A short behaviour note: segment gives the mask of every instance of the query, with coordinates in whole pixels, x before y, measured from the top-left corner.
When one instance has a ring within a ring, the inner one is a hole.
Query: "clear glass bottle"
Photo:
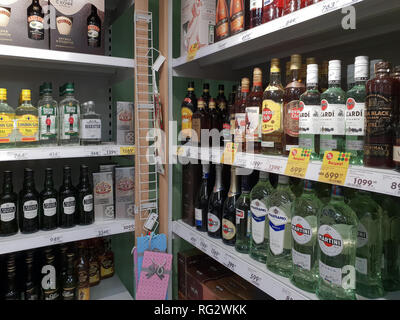
[[[15,147],[15,139],[16,131],[14,126],[15,120],[15,111],[12,107],[8,105],[7,100],[7,89],[3,88],[0,88],[0,148],[6,148]]]
[[[241,181],[241,194],[236,204],[236,239],[235,248],[237,252],[244,253],[248,253],[250,249],[250,201],[249,176],[243,175]]]
[[[236,237],[236,204],[238,203],[238,199],[240,195],[240,192],[238,188],[238,177],[236,174],[236,167],[231,166],[231,179],[230,188],[227,197],[224,202],[222,220],[222,239],[224,244],[231,245],[235,245]]]
[[[101,144],[101,139],[102,128],[101,115],[96,113],[95,112],[95,104],[92,100],[81,104],[80,125],[80,139],[81,145],[86,145]]]
[[[31,98],[31,90],[23,89],[21,93],[21,103],[18,107],[15,112],[16,116],[16,125],[17,129],[16,134],[16,146],[25,148],[26,147],[34,147],[38,145],[39,139],[39,128],[38,113],[38,109],[32,105]]]
[[[359,221],[355,212],[344,202],[343,187],[333,185],[331,199],[329,203],[323,207],[318,217],[318,242],[319,246],[318,253],[319,278],[316,292],[318,297],[323,300],[354,300],[356,291],[356,273],[355,269],[357,238],[358,225]]]
[[[52,96],[52,83],[46,82],[42,85],[43,97],[38,101],[39,117],[39,136],[40,144],[46,146],[56,146],[58,143],[58,104]]]
[[[80,139],[79,134],[80,130],[79,126],[80,112],[80,104],[78,100],[74,96],[75,89],[74,88],[74,83],[70,82],[64,85],[61,89],[61,94],[64,98],[60,101],[59,108],[60,109],[59,116],[59,124],[60,132],[59,137],[61,145],[79,145]]]

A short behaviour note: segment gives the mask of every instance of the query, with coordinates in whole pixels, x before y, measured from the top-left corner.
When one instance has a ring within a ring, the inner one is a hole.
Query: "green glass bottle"
[[[353,300],[357,297],[355,295],[356,273],[355,268],[358,222],[357,214],[344,202],[343,192],[343,188],[333,184],[331,199],[329,203],[323,207],[318,218],[318,256],[319,278],[316,292],[318,297],[325,300]]]
[[[269,173],[267,172],[260,171],[258,183],[255,185],[251,191],[250,196],[251,224],[250,222],[251,236],[250,255],[252,258],[265,264],[267,259],[267,255],[269,232],[269,228],[267,223],[268,219],[268,213],[267,200],[274,190],[269,180]]]
[[[315,188],[315,192],[318,198],[323,204],[327,204],[330,200],[331,190],[331,185],[329,184],[324,183],[320,182],[316,182]]]
[[[267,203],[269,210],[268,216],[269,222],[269,245],[267,253],[267,268],[271,271],[279,275],[286,277],[290,277],[292,273],[291,248],[291,209],[292,203],[295,199],[295,196],[291,190],[289,184],[289,177],[281,175],[280,174],[277,188],[268,199]]]
[[[303,180],[298,178],[293,177],[289,177],[289,185],[295,197],[300,197],[303,191],[303,185],[304,187]]]
[[[250,199],[249,176],[243,175],[241,179],[241,194],[237,201],[236,206],[236,238],[235,249],[239,252],[244,253],[248,253],[250,249]]]
[[[384,292],[381,272],[383,243],[382,234],[382,209],[372,198],[369,192],[358,190],[354,197],[350,200],[349,205],[357,215],[359,219],[357,243],[356,256],[356,292],[360,295],[369,298],[378,298],[384,296]]]
[[[291,209],[292,221],[291,219],[292,245],[292,253],[293,273],[290,279],[294,285],[303,290],[310,292],[315,292],[318,278],[317,265],[317,217],[319,212],[323,205],[321,201],[317,197],[313,188],[313,183],[308,180],[304,180],[304,189],[302,195],[293,202]]]
[[[236,203],[240,195],[238,187],[238,177],[236,174],[236,167],[231,166],[231,182],[230,187],[227,198],[225,200],[223,208],[222,219],[222,239],[223,243],[229,245],[234,246],[236,239]]]

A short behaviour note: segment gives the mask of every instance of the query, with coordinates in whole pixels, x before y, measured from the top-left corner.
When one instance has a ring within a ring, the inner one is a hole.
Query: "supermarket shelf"
[[[116,220],[95,222],[94,224],[86,226],[78,226],[68,229],[63,229],[59,228],[51,231],[41,231],[30,234],[23,234],[19,233],[13,236],[0,238],[0,254],[2,254],[41,247],[87,239],[129,232],[134,232],[135,226],[134,219],[120,219]]]
[[[344,186],[347,187],[400,197],[400,174],[393,170],[389,170],[370,168],[359,166],[350,166],[349,168]],[[287,162],[287,158],[282,156],[268,156],[260,154],[254,154],[237,152],[233,164],[238,167],[255,170],[264,171],[284,175]],[[187,158],[196,159],[204,161],[210,161],[214,163],[221,163],[223,149],[215,148],[200,148],[184,146],[179,152],[179,158]],[[314,181],[318,181],[320,169],[322,162],[318,161],[310,161],[308,167],[305,179]],[[177,155],[178,148],[176,148],[174,155]]]
[[[90,292],[90,299],[93,300],[134,300],[117,275],[115,274],[114,276],[108,279],[102,280],[96,287],[91,287]]]
[[[135,146],[113,145],[103,144],[105,145],[77,146],[65,146],[47,147],[25,148],[18,148],[0,149],[0,161],[36,160],[43,159],[58,159],[65,158],[96,157],[113,156],[130,155],[135,155]]]
[[[300,54],[316,50],[320,50],[340,45],[341,51],[345,49],[344,45],[394,32],[400,29],[400,23],[398,16],[400,9],[400,2],[396,0],[381,0],[378,7],[375,0],[325,0],[318,3],[249,30],[245,31],[213,44],[199,49],[194,59],[188,62],[186,54],[173,60],[172,66],[175,76],[210,79],[229,80],[241,73],[248,67],[264,63],[272,58],[282,58],[290,56],[294,50]],[[356,30],[343,30],[342,21],[347,13],[342,13],[342,9],[350,5],[354,5],[356,12]],[[355,52],[347,52],[352,58]]]

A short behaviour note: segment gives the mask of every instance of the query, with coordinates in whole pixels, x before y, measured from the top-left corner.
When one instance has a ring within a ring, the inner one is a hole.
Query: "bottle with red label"
[[[192,118],[194,113],[197,109],[197,99],[194,90],[194,83],[192,80],[188,85],[187,93],[182,103],[181,108],[181,132],[183,139],[184,143],[189,141],[192,137]]]
[[[44,13],[42,7],[39,2],[39,0],[32,0],[31,4],[27,9],[28,36],[29,38],[35,40],[44,40]]]
[[[263,5],[263,0],[251,0],[250,3],[250,24],[249,28],[253,28],[261,24],[262,23]]]
[[[244,0],[231,0],[230,5],[230,34],[233,35],[243,31],[245,28],[245,11]]]
[[[294,12],[300,9],[302,5],[303,0],[285,0],[284,13],[284,15],[286,15]]]
[[[299,118],[300,108],[299,104],[300,100],[300,96],[306,91],[305,85],[300,80],[301,62],[302,60],[301,55],[296,54],[291,56],[291,64],[290,68],[291,74],[291,82],[286,86],[284,96],[283,98],[284,102],[283,114],[284,132],[284,140],[283,138],[284,145],[283,154],[289,155],[290,149],[294,147],[298,147],[299,142]]]
[[[260,68],[255,68],[253,72],[253,86],[250,94],[248,95],[246,103],[246,151],[248,152],[261,153],[261,134],[262,112],[263,91],[262,86],[262,72]]]
[[[218,41],[223,40],[229,36],[229,16],[228,7],[226,1],[227,0],[217,0],[216,16],[215,37],[217,42]]]
[[[246,104],[247,98],[249,94],[249,78],[243,78],[241,84],[241,101],[236,105],[235,112],[235,129],[234,142],[239,144],[238,147],[238,151],[242,151],[246,150],[245,136],[246,132]]]

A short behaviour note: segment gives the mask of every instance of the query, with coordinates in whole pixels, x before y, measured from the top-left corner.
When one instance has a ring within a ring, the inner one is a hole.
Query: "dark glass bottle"
[[[265,23],[273,20],[282,16],[283,15],[284,1],[285,0],[264,0],[263,6],[262,19],[262,23]]]
[[[205,111],[208,112],[209,102],[210,98],[211,98],[209,90],[209,85],[208,83],[204,83],[203,86],[203,92],[201,98],[203,99],[205,108]]]
[[[16,276],[16,264],[15,259],[11,259],[9,258],[7,262],[6,271],[7,275],[6,276],[6,282],[4,296],[4,300],[19,300],[18,287]]]
[[[240,104],[241,98],[241,83],[239,83],[236,95],[235,100],[230,112],[230,132],[231,138],[233,143],[234,141],[236,126],[236,109],[239,104]]]
[[[78,300],[89,300],[90,298],[89,272],[89,262],[87,252],[87,248],[85,242],[81,241],[78,244],[78,251],[76,263],[75,268],[76,266],[76,272],[78,281],[78,285],[77,296]]]
[[[41,230],[52,230],[57,228],[58,224],[58,213],[57,196],[57,192],[54,187],[53,176],[53,168],[46,168],[45,173],[45,177],[44,190],[40,194],[40,218]]]
[[[215,164],[216,173],[214,189],[209,198],[208,211],[208,226],[207,230],[210,237],[217,238],[221,238],[221,222],[222,218],[223,202],[225,198],[226,192],[224,191],[224,187],[222,183],[222,164]]]
[[[195,202],[199,186],[198,179],[199,181],[200,175],[201,165],[190,163],[186,165],[182,165],[182,220],[189,225],[194,226],[195,222]]]
[[[395,136],[393,150],[393,159],[395,166],[395,170],[399,172],[400,172],[400,66],[395,66],[393,70],[392,77],[396,82],[395,84],[397,88],[395,89],[397,105],[396,108],[397,112],[396,110],[395,131]]]
[[[229,13],[227,4],[226,0],[218,0],[217,2],[216,13],[215,34],[216,41],[219,41],[224,39],[228,37],[229,35]]]
[[[34,265],[34,251],[27,251],[25,257],[24,272],[24,276],[22,285],[21,296],[22,300],[39,300],[39,288],[35,274]]]
[[[91,12],[87,19],[87,38],[88,46],[91,47],[100,47],[101,45],[101,20],[98,15],[97,13],[97,9],[92,3],[91,8]]]
[[[216,107],[216,103],[214,99],[212,98],[211,97],[209,104],[210,127],[210,130],[215,130],[210,132],[210,147],[219,147],[220,145],[220,138],[219,140],[220,135],[219,134],[221,125],[219,112],[218,111]]]
[[[66,271],[62,278],[62,300],[76,300],[76,296],[77,278],[75,270],[75,254],[71,252],[66,255]]]
[[[244,0],[231,0],[230,3],[230,34],[233,35],[243,31],[245,28],[245,13]]]
[[[219,86],[218,84],[218,95],[215,100],[216,102],[217,110],[220,114],[224,108],[226,111],[227,100],[224,93],[224,85],[220,84]]]
[[[181,107],[181,132],[183,139],[183,143],[188,142],[192,138],[191,134],[192,124],[192,117],[197,108],[197,100],[196,96],[194,92],[194,81],[189,82],[186,96],[183,101]]]
[[[260,68],[255,68],[253,72],[253,86],[251,91],[247,98],[246,105],[246,151],[252,153],[261,153],[261,123],[263,95],[262,80],[262,72]]]
[[[241,83],[241,99],[235,107],[235,127],[234,142],[238,144],[238,151],[245,151],[246,149],[246,104],[247,98],[249,94],[249,78],[242,78]]]
[[[75,226],[76,204],[76,189],[73,187],[71,173],[71,167],[66,165],[63,170],[63,183],[59,191],[59,201],[60,223],[60,227],[65,228],[70,228]]]
[[[100,262],[100,270],[101,278],[102,280],[113,276],[115,272],[114,258],[114,254],[111,249],[111,240],[103,237],[102,241],[103,243],[102,247],[103,249],[101,254],[99,258]]]
[[[94,223],[95,218],[94,216],[93,193],[93,188],[91,184],[89,179],[88,166],[84,165],[80,165],[80,179],[79,183],[77,187],[77,223],[80,225],[88,225]]]
[[[27,8],[27,16],[28,32],[28,36],[30,39],[37,40],[43,40],[44,38],[44,13],[39,3],[39,0],[32,0],[32,4]]]
[[[89,283],[90,287],[98,285],[100,282],[100,264],[97,252],[99,251],[95,245],[95,241],[91,240],[88,240],[88,244],[89,266]]]
[[[196,200],[195,209],[195,223],[197,230],[202,231],[207,231],[207,218],[208,212],[209,190],[209,176],[210,164],[203,164],[202,167],[203,174],[202,175],[202,183]]]
[[[60,278],[63,279],[65,277],[67,269],[67,254],[70,250],[69,251],[69,246],[68,244],[64,244],[60,246],[59,249],[57,257],[57,263],[58,261],[57,267],[60,272]]]
[[[263,9],[263,0],[253,0],[251,1],[250,2],[250,24],[249,28],[253,28],[261,24],[262,23]]]
[[[224,141],[225,142],[223,143],[232,142],[232,137],[233,137],[231,129],[231,118],[235,103],[236,93],[236,85],[232,86],[232,92],[230,93],[227,105],[227,111],[222,119],[222,134]]]
[[[0,197],[0,236],[8,236],[16,234],[18,232],[17,209],[17,195],[14,191],[13,193],[12,173],[11,171],[4,171],[4,178],[3,191]]]
[[[24,171],[24,177],[23,188],[19,194],[19,217],[20,229],[22,233],[33,233],[39,230],[39,217],[38,213],[39,205],[39,195],[35,188],[34,179],[34,173],[32,169],[26,168]]]
[[[321,93],[325,92],[328,88],[328,79],[329,65],[329,61],[324,60],[322,63],[322,67],[320,68],[319,77],[319,90]]]
[[[244,253],[248,253],[250,249],[250,245],[251,223],[251,213],[250,206],[251,202],[250,197],[249,176],[243,175],[241,183],[241,190],[242,192],[236,204],[236,238],[235,249],[239,252]]]
[[[41,280],[41,284],[42,300],[59,300],[60,296],[59,283],[59,276],[55,259],[55,256],[52,251],[50,247],[45,250],[45,259],[44,264],[41,269],[41,273],[42,277]]]
[[[201,130],[209,130],[210,128],[210,119],[209,114],[206,110],[205,107],[205,103],[202,97],[200,97],[197,103],[198,107],[192,118],[192,125],[193,129],[196,133],[197,137],[196,136],[197,140],[193,139],[193,142],[197,142],[198,145],[201,146],[202,142],[205,143],[205,141],[202,141],[201,136]]]

